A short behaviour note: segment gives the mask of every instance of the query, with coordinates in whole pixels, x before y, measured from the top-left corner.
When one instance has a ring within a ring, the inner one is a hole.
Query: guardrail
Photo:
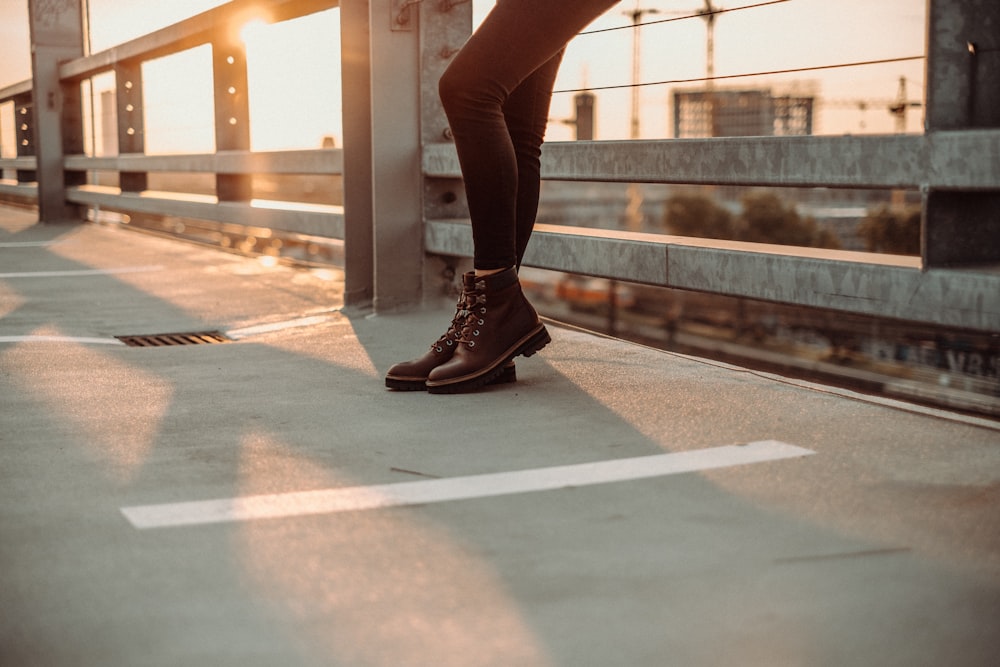
[[[18,158],[0,161],[0,168],[17,170],[17,182],[0,182],[0,195],[37,200],[42,221],[78,218],[83,207],[234,222],[344,240],[347,304],[385,311],[413,306],[433,292],[440,269],[472,255],[471,237],[457,160],[436,92],[436,82],[449,59],[471,31],[471,4],[434,0],[376,0],[339,3],[334,0],[275,0],[267,4],[273,22],[341,6],[342,78],[344,89],[344,149],[251,153],[249,139],[245,52],[233,29],[258,12],[258,1],[236,0],[231,3],[90,57],[45,33],[66,22],[34,20],[36,64],[33,80],[0,90],[0,102],[13,101],[18,115]],[[603,277],[987,331],[1000,331],[1000,63],[991,26],[1000,20],[1000,7],[983,0],[930,0],[928,14],[926,131],[923,135],[746,138],[550,143],[543,147],[543,178],[558,180],[814,187],[917,188],[923,197],[922,256],[904,257],[539,225],[525,260],[526,265]],[[141,62],[203,44],[212,44],[216,113],[216,153],[208,155],[143,155]],[[111,70],[117,82],[119,156],[83,156],[80,82]],[[257,173],[344,175],[344,207],[251,201],[250,177]],[[210,173],[217,179],[215,197],[149,192],[146,175],[157,171]],[[86,183],[88,170],[118,171],[120,189]],[[72,14],[73,1],[58,7],[30,0],[37,12]]]

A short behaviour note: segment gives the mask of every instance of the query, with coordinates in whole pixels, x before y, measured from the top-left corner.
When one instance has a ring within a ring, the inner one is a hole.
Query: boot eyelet
[[[470,348],[475,347],[475,341],[469,341],[468,344]]]
[[[481,307],[483,308],[480,308],[480,313],[482,314],[486,314],[487,311],[485,307]]]
[[[446,343],[448,346],[452,346],[453,345],[453,341],[449,339]],[[440,352],[440,347],[439,350]]]
[[[479,330],[475,330],[473,333],[474,336],[478,336],[480,335],[480,331]]]
[[[481,326],[485,324],[485,322],[484,320],[480,318],[478,321],[478,324]]]
[[[439,353],[443,352],[443,348],[439,346],[436,346],[436,351]]]

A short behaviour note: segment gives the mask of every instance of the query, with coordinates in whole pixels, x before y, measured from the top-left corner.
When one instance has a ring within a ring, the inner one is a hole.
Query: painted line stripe
[[[814,451],[772,440],[667,454],[507,472],[381,485],[351,487],[178,503],[124,507],[120,510],[136,529],[146,529],[197,525],[366,510],[533,492],[633,480],[806,456]]]
[[[244,327],[230,330],[225,333],[230,337],[237,340],[246,337],[266,333],[276,332],[294,328],[306,327],[324,323],[330,321],[331,318],[327,316],[309,316],[286,321]]]
[[[66,242],[60,240],[58,241],[45,241],[23,242],[0,242],[0,248],[17,248],[40,247],[47,247],[52,246]]]
[[[123,341],[113,338],[83,337],[44,335],[23,335],[19,336],[0,336],[0,343],[29,343],[44,342],[86,344],[115,345],[124,345]]]
[[[65,277],[98,276],[159,271],[165,268],[161,265],[151,265],[149,266],[125,267],[114,269],[97,269],[50,271],[0,273],[0,278],[8,279],[15,278],[32,278]]]

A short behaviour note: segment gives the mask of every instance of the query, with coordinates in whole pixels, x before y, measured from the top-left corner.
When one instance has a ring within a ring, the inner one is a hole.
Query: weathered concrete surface
[[[539,355],[518,361],[519,382],[458,397],[389,392],[381,384],[388,365],[423,351],[451,316],[446,310],[370,318],[340,311],[340,277],[284,267],[112,228],[37,226],[29,214],[0,210],[0,452],[0,665],[94,665],[376,665],[629,666],[692,665],[992,665],[1000,651],[1000,437],[997,424],[838,392],[552,326],[553,343]],[[454,477],[693,450],[773,438],[812,450],[812,456],[652,479],[390,509],[138,531],[122,516],[121,507]],[[108,344],[115,335],[208,329],[243,334],[236,343],[144,349]]]

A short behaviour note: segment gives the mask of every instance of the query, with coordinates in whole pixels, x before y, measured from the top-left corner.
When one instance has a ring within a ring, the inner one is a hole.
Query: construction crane
[[[711,0],[704,0],[704,7],[697,12],[706,22],[706,88],[711,89],[714,81],[714,36],[715,18],[720,9],[714,6]]]
[[[638,139],[640,135],[640,90],[641,58],[641,32],[640,27],[643,17],[647,14],[658,14],[659,10],[651,8],[639,8],[640,0],[636,0],[635,6],[633,10],[623,13],[631,18],[633,27],[632,54],[631,109],[630,138]]]
[[[827,99],[820,101],[821,105],[827,108],[855,108],[862,112],[872,109],[882,108],[895,118],[895,133],[902,133],[906,132],[908,110],[914,108],[920,108],[924,105],[920,100],[908,100],[907,81],[905,77],[901,76],[898,83],[897,94],[895,98],[867,99]]]
[[[666,12],[655,8],[640,8],[640,0],[636,0],[635,6],[632,10],[623,12],[626,16],[630,17],[633,25],[631,107],[630,138],[637,139],[640,135],[640,95],[641,73],[641,27],[643,17],[649,14],[665,14],[679,16],[701,16],[706,22],[706,88],[711,89],[714,81],[714,31],[716,15],[723,10],[713,4],[712,0],[704,0],[704,6],[696,10]]]
[[[907,110],[910,108],[918,108],[923,106],[922,102],[918,101],[912,101],[907,99],[907,81],[905,77],[901,76],[899,81],[896,100],[888,107],[889,112],[895,117],[896,126],[895,128],[897,133],[903,133],[906,131],[907,119]]]
[[[713,5],[712,0],[704,0],[704,5],[701,9],[684,12],[665,12],[655,8],[644,8],[640,6],[641,0],[636,0],[634,8],[630,11],[624,11],[625,15],[631,18],[633,28],[630,139],[640,139],[640,122],[641,46],[641,27],[643,17],[650,14],[694,15],[703,17],[707,23],[707,53],[706,68],[707,88],[711,90],[714,73],[714,33],[715,17],[719,10]],[[637,231],[641,225],[642,215],[641,209],[643,198],[640,187],[636,184],[630,184],[628,191],[628,203],[625,215],[626,223],[629,229]]]

